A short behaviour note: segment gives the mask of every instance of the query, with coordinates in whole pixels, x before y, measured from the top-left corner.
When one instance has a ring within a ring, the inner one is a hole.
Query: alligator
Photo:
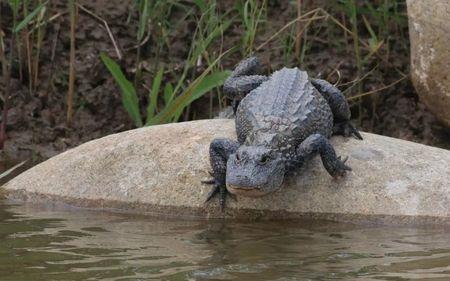
[[[336,178],[344,176],[351,168],[345,164],[348,158],[343,159],[337,155],[328,139],[333,135],[353,136],[362,140],[362,136],[350,121],[351,115],[348,103],[340,90],[325,80],[310,78],[306,72],[296,68],[283,68],[275,72],[269,77],[261,75],[261,64],[258,58],[254,56],[240,62],[223,85],[223,92],[233,103],[237,140],[218,138],[211,141],[209,149],[212,179],[202,182],[213,186],[206,199],[206,203],[218,194],[221,209],[224,210],[226,199],[229,194],[233,198],[237,195],[257,197],[271,193],[281,188],[285,176],[299,168],[314,155],[319,154],[325,168],[331,176]]]

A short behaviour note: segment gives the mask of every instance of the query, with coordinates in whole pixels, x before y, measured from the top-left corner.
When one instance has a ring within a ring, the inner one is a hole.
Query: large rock
[[[449,30],[450,14],[450,2],[446,0],[423,1],[415,0],[407,0],[407,4],[409,21],[409,28],[411,51],[411,65],[412,69],[411,74],[414,85],[421,99],[434,114],[443,122],[450,127],[450,77],[449,73],[450,69],[450,34]]]
[[[4,186],[9,198],[16,199],[62,202],[77,206],[118,209],[142,213],[146,212],[179,216],[222,217],[216,199],[205,207],[204,202],[210,187],[202,185],[200,181],[209,178],[208,145],[214,137],[235,137],[233,120],[216,119],[156,126],[128,131],[89,142],[40,164],[15,178]],[[354,169],[345,178],[338,180],[331,178],[322,166],[320,158],[316,157],[294,177],[288,179],[281,191],[261,198],[249,198],[239,197],[237,202],[230,201],[226,213],[230,217],[250,218],[259,217],[280,217],[284,218],[309,217],[339,220],[386,221],[450,222],[450,151],[371,134],[364,134],[364,141],[334,136],[333,142],[339,155],[349,156],[348,164]]]

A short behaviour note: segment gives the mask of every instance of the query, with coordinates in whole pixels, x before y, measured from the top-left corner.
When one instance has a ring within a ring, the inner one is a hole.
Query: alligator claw
[[[351,167],[350,167],[344,164],[348,160],[348,156],[343,159],[342,158],[340,155],[339,157],[337,157],[336,167],[333,176],[335,178],[339,178],[344,176],[347,171],[352,171]]]
[[[221,212],[223,213],[225,208],[226,198],[227,193],[228,193],[225,187],[226,186],[219,186],[219,193],[220,195],[219,200]]]
[[[352,135],[356,137],[358,139],[363,140],[363,138],[359,131],[349,122],[347,124],[349,131],[350,135]]]
[[[237,201],[236,196],[232,194],[226,189],[225,185],[221,184],[214,179],[209,179],[211,180],[200,181],[204,184],[208,184],[213,185],[212,189],[210,190],[205,201],[205,205],[207,203],[218,194],[219,194],[219,201],[221,212],[224,212],[226,203],[226,200],[227,196],[234,200],[235,201]]]
[[[201,181],[201,183],[206,184],[214,184],[215,183],[215,179],[211,179],[207,180]]]
[[[340,160],[344,165],[349,158],[347,155],[342,161],[341,159],[341,155],[340,157],[339,155],[338,160]],[[351,171],[351,168],[350,169]]]
[[[207,196],[207,200],[206,198],[205,203],[209,202],[219,191],[220,187],[218,185],[214,185],[214,186],[210,191]]]
[[[358,139],[363,140],[363,138],[362,136],[352,123],[348,121],[346,121],[342,122],[336,123],[333,129],[334,134],[337,134],[342,135],[346,137],[354,136],[355,137]]]

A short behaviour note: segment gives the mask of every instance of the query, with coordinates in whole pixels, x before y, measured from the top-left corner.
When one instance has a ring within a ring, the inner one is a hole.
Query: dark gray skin
[[[278,190],[281,186],[285,176],[288,172],[299,168],[314,155],[320,154],[324,167],[332,177],[340,177],[352,169],[344,163],[348,159],[340,160],[328,139],[334,134],[339,134],[347,137],[353,135],[362,140],[361,135],[350,122],[350,110],[344,95],[335,87],[325,80],[308,78],[307,73],[296,68],[284,68],[275,72],[269,77],[260,75],[260,64],[258,58],[251,57],[240,62],[224,84],[223,89],[228,98],[232,99],[234,104],[236,128],[238,140],[224,139],[214,139],[210,145],[210,159],[213,179],[203,183],[214,184],[207,198],[207,202],[217,194],[221,195],[219,201],[223,211],[227,194],[234,194],[255,197],[265,195]]]

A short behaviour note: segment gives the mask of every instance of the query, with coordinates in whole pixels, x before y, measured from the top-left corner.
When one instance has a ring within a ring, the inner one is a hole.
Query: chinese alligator
[[[207,202],[217,194],[223,211],[228,193],[254,197],[265,195],[279,189],[287,173],[300,167],[315,154],[320,154],[324,167],[332,177],[340,177],[352,169],[344,163],[348,160],[337,156],[328,139],[334,134],[339,134],[347,137],[353,135],[362,140],[361,135],[350,122],[351,115],[347,101],[341,91],[325,80],[310,78],[307,73],[296,68],[283,68],[275,72],[269,77],[260,74],[261,67],[258,57],[250,57],[240,62],[225,82],[223,90],[227,97],[233,100],[237,137],[237,141],[229,139],[219,138],[213,140],[210,145],[210,159],[213,179],[203,182],[214,185],[208,196]]]

